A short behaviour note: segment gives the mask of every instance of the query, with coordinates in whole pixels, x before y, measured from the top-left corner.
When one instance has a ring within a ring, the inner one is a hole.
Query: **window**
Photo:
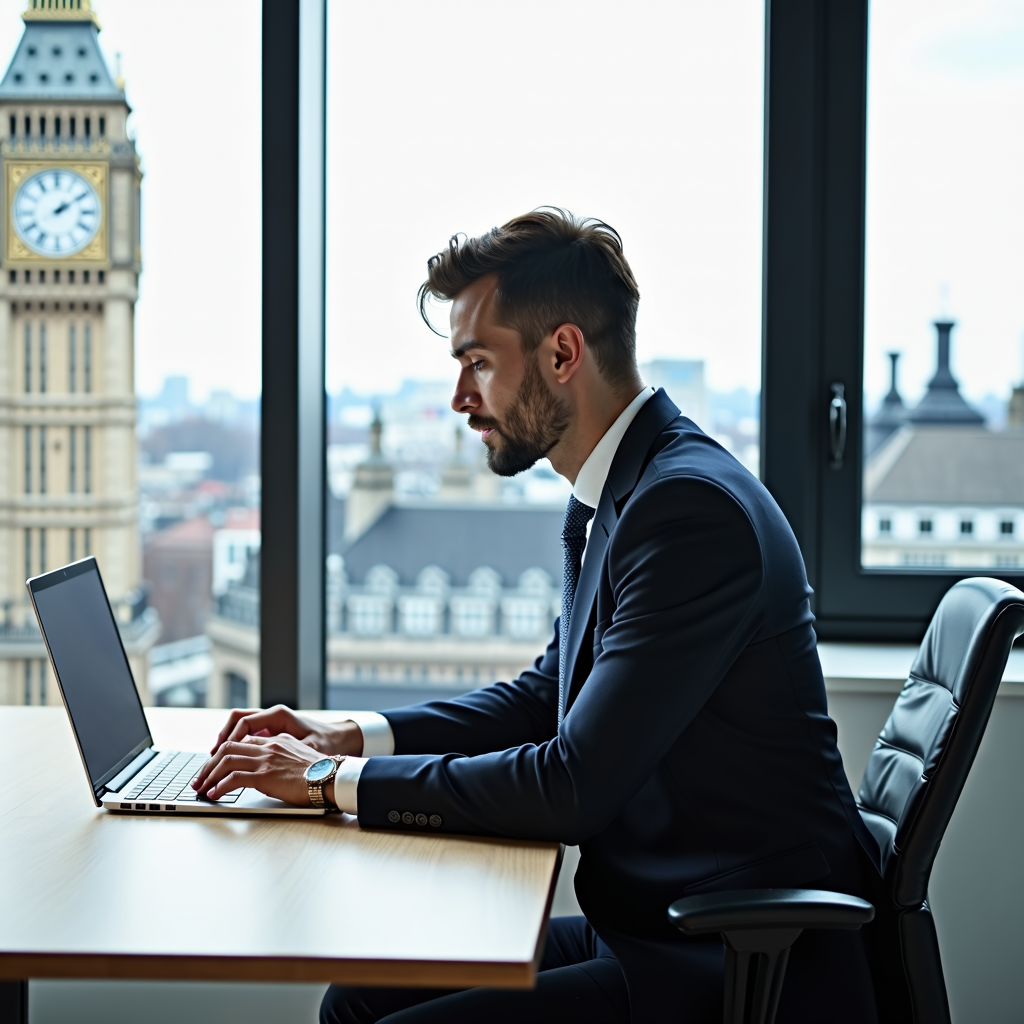
[[[892,530],[892,520],[889,518],[881,518],[878,525],[879,533],[886,534],[891,534]]]
[[[943,593],[960,577],[994,572],[1020,586],[1017,538],[1000,534],[1003,509],[1024,509],[1024,437],[1015,423],[1024,410],[1020,315],[1011,283],[1024,272],[1024,252],[1018,242],[1024,218],[1024,197],[1016,185],[1024,166],[1002,127],[1024,113],[1024,92],[1017,70],[998,55],[1024,14],[1020,0],[991,7],[961,6],[941,17],[925,2],[873,3],[837,5],[772,5],[769,30],[765,240],[765,365],[762,476],[794,526],[808,566],[819,638],[918,640]],[[872,525],[884,516],[894,524],[885,544]]]
[[[1015,531],[1014,529],[1015,523],[1011,520],[1002,520],[1000,523],[1000,534],[1004,537],[1012,537]]]
[[[918,525],[919,533],[923,535],[931,535],[933,532],[933,521],[930,519],[920,519]]]
[[[1024,114],[1024,90],[990,61],[1000,45],[1000,28],[989,9],[963,8],[951,20],[924,16],[924,6],[879,3],[871,8],[868,57],[867,226],[864,369],[866,423],[864,457],[864,502],[867,509],[878,500],[910,506],[923,500],[953,506],[970,501],[983,507],[1012,501],[1024,510],[1024,433],[1017,432],[1011,402],[1014,386],[1024,387],[1019,306],[1001,274],[1024,272],[1024,261],[1012,225],[1024,225],[1024,207],[1011,166],[1000,117]],[[956,561],[983,569],[995,565],[996,552],[980,543]],[[996,19],[1024,17],[1024,3],[1009,3]],[[884,565],[865,538],[862,558],[865,566]],[[929,142],[942,137],[942,156],[935,160]],[[978,109],[993,111],[992,119],[976,117]],[[934,536],[939,542],[954,543],[939,530]]]
[[[236,672],[230,671],[227,676],[228,680],[228,706],[235,707],[246,707],[250,706],[248,679]]]
[[[974,534],[974,524],[973,520],[967,519],[960,520],[960,533],[962,536],[969,537]]]
[[[449,407],[455,377],[446,339],[432,335],[415,311],[414,295],[428,258],[459,231],[475,234],[545,203],[605,219],[619,231],[643,294],[638,325],[638,356],[645,381],[660,387],[755,474],[759,463],[761,225],[764,4],[599,6],[585,1],[483,5],[471,19],[454,0],[429,5],[328,5],[327,44],[327,391],[328,559],[326,572],[328,704],[369,707],[382,700],[420,699],[416,686],[447,686],[453,692],[507,678],[532,662],[548,640],[559,609],[562,517],[570,486],[545,463],[509,480],[489,472],[479,439]],[[437,79],[437,52],[485,52],[499,33],[524,62],[517,75],[492,77],[487,89],[463,94],[465,134],[458,148],[479,154],[487,173],[464,175],[419,101],[424,82]],[[584,89],[575,70],[544,65],[535,44],[537,18],[553,36],[572,37],[582,53],[616,52],[619,67],[615,76],[590,76]],[[629,145],[601,146],[602,157],[581,163],[547,159],[564,141],[565,123],[573,122],[582,145],[606,138],[609,118],[631,120]],[[371,335],[392,338],[388,360],[379,359],[357,339]],[[687,245],[676,245],[673,225],[686,225]],[[434,319],[445,330],[449,311],[440,305]]]

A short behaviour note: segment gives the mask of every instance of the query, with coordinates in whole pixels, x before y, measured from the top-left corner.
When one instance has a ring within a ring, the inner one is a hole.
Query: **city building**
[[[177,523],[150,536],[144,549],[144,577],[148,585],[150,603],[159,614],[162,626],[160,638],[161,644],[193,638],[205,631],[206,621],[211,610],[214,566],[215,530],[207,517],[198,516]]]
[[[0,274],[0,604],[5,612],[0,631],[0,702],[60,703],[25,595],[24,579],[90,553],[97,556],[141,693],[146,698],[146,653],[158,635],[159,623],[140,588],[134,382],[134,313],[141,262],[139,202],[141,174],[138,156],[127,132],[128,105],[122,80],[112,78],[98,44],[99,27],[88,0],[76,5],[29,3],[23,35],[0,85],[0,153],[4,191],[3,253]]]
[[[464,457],[459,443],[442,470],[443,485],[433,497],[410,497],[396,493],[394,468],[385,453],[383,422],[377,414],[370,425],[370,454],[354,469],[352,486],[343,501],[332,498],[327,569],[327,678],[329,703],[336,707],[369,707],[449,695],[515,676],[543,652],[559,609],[562,556],[560,535],[565,502],[503,501],[481,495],[475,466]],[[229,579],[215,595],[214,612],[207,625],[213,665],[208,693],[209,705],[259,704],[259,548],[250,544],[243,577]]]
[[[937,322],[937,369],[922,400],[907,411],[895,386],[896,357],[892,354],[892,385],[879,412],[868,424],[866,434],[878,442],[865,461],[862,521],[862,563],[868,567],[1010,570],[1024,568],[1024,426],[1017,425],[1012,401],[1009,428],[1003,431],[986,430],[983,417],[964,400],[950,370],[950,339],[953,322]]]

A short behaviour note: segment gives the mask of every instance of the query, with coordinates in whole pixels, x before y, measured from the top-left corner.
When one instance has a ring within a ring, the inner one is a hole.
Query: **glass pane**
[[[458,231],[474,236],[542,204],[556,205],[610,222],[620,233],[641,291],[637,346],[642,373],[756,473],[758,454],[764,9],[760,0],[723,5],[530,0],[487,4],[457,2],[369,4],[340,1],[329,5],[328,343],[330,527],[328,574],[328,683],[332,706],[377,708],[459,691],[515,675],[545,647],[557,612],[561,578],[561,521],[570,487],[544,462],[512,479],[498,478],[485,467],[481,441],[449,407],[456,375],[447,340],[431,334],[418,316],[415,298],[429,259]],[[439,306],[435,321],[446,331],[448,310]]]
[[[11,703],[60,703],[25,596],[24,579],[92,553],[97,557],[144,702],[161,704],[248,703],[259,700],[255,633],[238,642],[233,596],[257,567],[246,556],[259,548],[258,444],[260,375],[260,18],[258,5],[232,0],[213,5],[192,0],[166,5],[119,0],[84,0],[72,10],[9,0],[0,5],[0,50],[9,62],[0,86],[0,121],[7,202],[0,314],[0,391],[9,414],[0,426],[3,570],[0,574],[0,700]],[[63,224],[72,209],[79,220]]]
[[[1024,312],[1020,300],[1024,268],[1024,191],[1024,138],[1013,128],[1024,120],[1024,3],[1019,0],[966,4],[928,0],[879,1],[871,7],[869,78],[865,357],[865,444],[862,561],[865,566],[920,570],[1020,570],[1024,565]]]

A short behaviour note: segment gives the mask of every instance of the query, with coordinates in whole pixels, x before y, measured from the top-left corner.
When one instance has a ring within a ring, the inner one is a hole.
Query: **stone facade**
[[[0,703],[59,702],[25,595],[25,579],[89,554],[96,555],[122,630],[138,686],[146,699],[146,654],[160,628],[140,589],[134,376],[134,311],[141,263],[139,201],[142,174],[134,145],[127,132],[128,107],[122,81],[112,79],[98,46],[98,25],[88,3],[43,5],[29,1],[23,37],[0,85],[0,171],[5,192],[2,208],[3,255],[0,273],[0,607]],[[61,206],[49,200],[55,188],[67,192]],[[78,221],[64,223],[69,205]]]

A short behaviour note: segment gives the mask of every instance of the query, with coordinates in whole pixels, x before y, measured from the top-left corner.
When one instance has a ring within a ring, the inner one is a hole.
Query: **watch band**
[[[318,808],[328,807],[334,809],[338,809],[336,804],[328,800],[324,787],[336,777],[339,765],[346,758],[342,755],[328,755],[335,764],[334,771],[324,779],[313,782],[307,782],[308,794],[311,806]]]

